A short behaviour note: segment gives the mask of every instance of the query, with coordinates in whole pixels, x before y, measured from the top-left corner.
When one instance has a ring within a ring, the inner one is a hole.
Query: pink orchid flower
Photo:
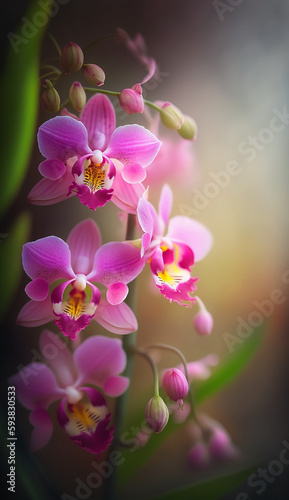
[[[93,220],[89,219],[76,225],[69,235],[66,243],[55,235],[24,244],[22,256],[24,270],[31,279],[25,290],[31,301],[23,307],[18,316],[18,323],[27,326],[37,326],[45,323],[53,319],[63,334],[74,340],[77,333],[88,325],[92,318],[114,333],[128,333],[137,329],[137,323],[133,313],[127,305],[123,303],[128,291],[127,283],[133,280],[143,269],[144,263],[140,258],[138,250],[128,243],[112,242],[101,246],[101,235],[98,227]],[[101,301],[101,292],[94,282],[100,283],[107,288],[106,299]]]
[[[141,256],[145,256],[150,265],[155,282],[161,292],[170,302],[174,301],[181,305],[186,305],[181,301],[195,302],[196,298],[190,295],[196,288],[195,284],[197,278],[191,278],[191,268],[195,262],[205,257],[212,245],[213,240],[211,232],[201,223],[186,216],[176,216],[169,220],[173,196],[169,186],[165,185],[162,190],[159,205],[159,210],[158,214],[151,203],[143,196],[139,201],[137,209],[138,221],[144,233],[142,237],[141,248]],[[165,226],[168,222],[168,233],[164,236]]]
[[[39,171],[44,177],[31,191],[28,198],[33,204],[48,205],[65,199],[69,196],[76,194],[82,203],[93,209],[104,206],[111,198],[114,192],[113,183],[116,171],[113,159],[119,160],[122,164],[121,174],[126,183],[134,183],[141,182],[146,176],[145,167],[149,165],[158,153],[161,143],[150,131],[139,125],[126,125],[115,128],[115,111],[110,101],[105,95],[97,94],[88,101],[81,113],[79,120],[71,116],[58,116],[47,121],[38,130],[38,141],[40,152],[46,159],[39,166]]]
[[[10,377],[9,384],[15,386],[18,400],[25,407],[31,411],[30,422],[34,427],[30,441],[31,451],[36,451],[44,447],[50,439],[53,431],[53,425],[47,409],[54,401],[61,400],[58,409],[58,421],[62,428],[77,445],[90,452],[98,455],[108,448],[113,437],[114,427],[107,428],[110,422],[110,415],[106,401],[103,395],[95,389],[86,385],[93,385],[102,389],[107,396],[114,397],[120,396],[128,388],[129,378],[119,375],[126,367],[126,356],[120,340],[101,336],[94,336],[87,339],[75,349],[73,354],[57,336],[48,330],[43,330],[40,339],[40,349],[46,363],[34,362],[20,369],[18,373]]]

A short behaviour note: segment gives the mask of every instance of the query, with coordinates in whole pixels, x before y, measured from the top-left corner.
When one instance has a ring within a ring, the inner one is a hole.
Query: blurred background
[[[149,269],[139,278],[138,297],[139,346],[153,341],[171,343],[182,350],[188,360],[196,360],[210,353],[217,353],[222,360],[231,355],[226,334],[236,335],[240,321],[256,321],[257,304],[269,299],[275,289],[281,290],[282,304],[275,304],[268,318],[266,335],[259,351],[238,379],[199,408],[224,425],[242,452],[244,463],[268,463],[278,457],[288,436],[288,316],[289,280],[284,279],[289,268],[288,249],[288,220],[289,55],[289,4],[281,0],[256,2],[218,2],[203,0],[90,1],[71,0],[57,3],[59,10],[50,20],[49,31],[62,47],[70,40],[84,48],[99,38],[115,34],[116,27],[122,27],[133,37],[140,32],[146,40],[149,55],[155,58],[159,66],[159,82],[143,87],[146,99],[170,101],[197,121],[199,131],[197,141],[191,145],[190,176],[185,178],[177,162],[170,167],[177,173],[170,185],[174,193],[173,215],[188,215],[204,223],[213,232],[215,244],[207,258],[195,266],[193,274],[199,277],[198,293],[214,317],[214,329],[211,337],[199,337],[193,329],[193,311],[168,302],[153,289]],[[112,203],[92,214],[75,197],[56,205],[41,207],[29,205],[25,198],[40,177],[37,167],[42,158],[35,144],[26,179],[2,224],[0,232],[8,235],[11,222],[24,210],[32,215],[31,240],[53,234],[65,239],[74,225],[87,217],[93,217],[101,228],[104,242],[123,238],[123,229],[117,217],[119,210]],[[126,498],[146,498],[206,477],[213,472],[192,473],[187,467],[186,457],[190,446],[187,432],[181,432],[171,439],[126,489]],[[50,443],[34,458],[60,493],[74,494],[76,477],[84,478],[91,470],[92,457],[75,446],[56,425]],[[6,388],[6,377],[16,372],[18,366],[31,363],[33,347],[37,349],[41,327],[30,330],[15,325],[15,318],[26,299],[24,288],[28,279],[23,273],[19,289],[8,312],[2,334],[6,363],[2,381]],[[109,39],[90,46],[85,52],[85,62],[97,63],[106,73],[105,89],[120,91],[143,79],[144,70],[122,46]],[[151,371],[141,359],[135,366],[130,403],[130,411],[144,407],[153,390]],[[5,6],[1,40],[4,54],[10,44],[6,35],[22,23],[27,2],[13,1]],[[17,406],[18,431],[27,447],[31,430],[27,411]],[[262,498],[288,498],[284,471]],[[127,117],[114,100],[118,125],[136,121],[145,125],[142,117]],[[42,61],[55,57],[55,50],[49,38],[45,35],[42,52]],[[67,76],[57,88],[64,99],[67,87],[75,78]],[[165,354],[160,361],[160,367],[172,366],[176,361],[173,355]],[[150,201],[158,203],[161,184],[150,189]],[[176,131],[160,129],[161,137],[175,141]],[[87,334],[105,332],[95,324],[90,326]],[[39,125],[51,116],[39,110]],[[234,163],[235,175],[222,174]],[[8,165],[3,165],[4,176],[8,174]],[[257,495],[247,489],[248,495]]]

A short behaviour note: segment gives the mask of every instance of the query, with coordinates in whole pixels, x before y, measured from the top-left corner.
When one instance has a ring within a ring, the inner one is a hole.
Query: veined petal
[[[213,243],[213,237],[210,231],[201,223],[195,220],[185,216],[176,216],[169,221],[167,237],[174,241],[179,241],[189,246],[192,250],[195,257],[195,261],[198,261],[205,257],[211,248]]]
[[[30,448],[33,453],[43,448],[49,441],[52,435],[53,429],[53,424],[50,417],[48,411],[42,408],[43,409],[37,409],[31,412],[29,419],[30,423],[34,426],[30,440]]]
[[[35,278],[37,279],[33,280],[26,285],[25,290],[26,294],[28,295],[30,299],[38,301],[41,301],[47,298],[49,291],[49,286],[47,282],[47,281],[42,278]]]
[[[93,270],[88,276],[89,281],[97,281],[108,287],[114,283],[121,282],[126,284],[133,280],[142,270],[146,262],[140,256],[139,250],[128,243],[124,242],[111,242],[104,245],[96,252]]]
[[[137,163],[143,167],[145,167],[151,163],[156,156],[160,148],[161,143],[150,131],[139,125],[127,125],[116,128],[112,135],[110,143],[105,153],[108,157],[117,159],[123,163]]]
[[[90,383],[102,388],[103,388],[108,378],[115,376],[122,372],[126,365],[126,355],[123,349],[121,340],[98,335],[89,338],[77,347],[74,353],[74,359],[79,375],[77,382],[77,386]]]
[[[49,330],[44,330],[40,337],[40,349],[43,355],[46,359],[53,372],[56,377],[59,387],[66,388],[70,386],[73,386],[77,378],[77,370],[75,366],[71,352],[60,338]]]
[[[34,362],[20,369],[17,374],[10,377],[9,380],[9,384],[15,386],[18,400],[23,406],[31,410],[34,410],[40,408],[46,408],[54,401],[60,398],[64,394],[63,389],[59,388],[55,377],[49,367],[42,363]]]
[[[81,203],[85,205],[89,208],[95,210],[99,207],[103,207],[106,203],[110,201],[113,193],[113,189],[100,189],[96,192],[92,192],[86,185],[79,185],[74,182],[74,188],[75,186],[77,196],[78,196]]]
[[[71,340],[75,340],[78,333],[82,330],[86,328],[89,324],[91,320],[91,315],[82,314],[77,320],[73,317],[68,316],[68,315],[64,313],[58,315],[54,321],[56,325],[57,325],[64,336],[68,336]]]
[[[123,302],[119,304],[114,306],[110,304],[105,300],[101,300],[101,301],[97,308],[95,313],[94,318],[98,323],[109,331],[113,333],[122,335],[130,333],[137,330],[138,326],[136,318],[134,314],[127,304]]]
[[[53,309],[50,296],[42,301],[36,301],[32,300],[27,303],[23,307],[20,311],[17,318],[17,323],[23,326],[30,327],[34,327],[42,325],[48,323],[54,319]]]
[[[50,159],[44,161],[40,163],[38,169],[42,176],[51,180],[56,180],[60,178],[64,175],[66,171],[66,167],[64,163],[62,161],[54,159]]]
[[[172,206],[173,198],[173,194],[170,188],[167,184],[165,184],[162,189],[158,208],[159,210],[159,215],[162,219],[165,227],[168,223],[170,214]]]
[[[26,243],[23,247],[22,257],[23,267],[27,275],[32,279],[41,278],[45,279],[49,284],[59,279],[63,278],[63,279],[72,277],[74,274],[70,262],[70,251],[68,245],[60,238],[53,236],[49,236],[32,242]]]
[[[68,190],[74,181],[74,177],[69,169],[65,174],[60,178],[56,180],[52,180],[45,178],[40,180],[34,187],[30,192],[28,196],[28,201],[33,204],[45,206],[60,202],[70,197],[75,195],[75,192]]]
[[[64,161],[73,156],[81,156],[90,152],[88,145],[88,140],[87,131],[83,123],[74,119],[69,116],[57,116],[47,121],[42,125],[40,127],[38,133],[38,142],[40,151],[43,156],[49,159],[56,159]]]
[[[103,151],[107,148],[116,124],[114,108],[111,102],[107,96],[101,94],[97,94],[89,99],[89,100],[80,114],[80,118],[88,132],[88,141],[89,145],[92,150],[98,149]]]
[[[76,225],[67,238],[67,243],[70,249],[71,255],[71,262],[73,270],[76,274],[81,273],[87,276],[92,269],[96,251],[101,245],[101,233],[96,223],[92,219],[88,219]]]

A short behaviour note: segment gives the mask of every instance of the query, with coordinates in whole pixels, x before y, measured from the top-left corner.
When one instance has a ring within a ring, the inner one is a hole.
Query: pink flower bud
[[[195,330],[201,335],[208,335],[211,333],[213,326],[213,319],[212,315],[208,312],[203,303],[199,298],[200,297],[196,297],[198,305],[199,305],[199,311],[194,318],[193,324],[194,323]]]
[[[71,86],[69,92],[69,97],[72,105],[76,111],[80,112],[84,107],[86,103],[86,94],[81,84],[82,83],[75,81]]]
[[[190,467],[194,469],[201,469],[206,467],[210,462],[210,455],[207,447],[203,442],[199,442],[193,446],[189,452],[188,457],[188,462]]]
[[[105,74],[103,70],[98,66],[94,64],[88,64],[84,66],[84,76],[87,81],[91,84],[93,85],[100,86],[104,84],[105,78]]]
[[[167,128],[171,129],[176,130],[180,129],[184,121],[184,118],[180,110],[170,103],[168,102],[164,102],[161,106],[160,117],[162,122]]]
[[[197,129],[198,131],[197,125],[194,119],[189,116],[185,115],[184,116],[184,121],[182,125],[178,131],[179,135],[184,139],[188,140],[193,141],[196,139],[197,133]]]
[[[41,97],[41,105],[44,110],[49,112],[53,112],[54,113],[58,111],[60,106],[60,97],[58,93],[49,80],[44,80],[42,84],[46,87]]]
[[[145,419],[147,424],[150,429],[157,433],[159,433],[163,430],[167,423],[169,418],[169,412],[167,407],[163,400],[160,396],[155,396],[149,400],[146,406],[145,411]]]
[[[142,113],[144,108],[144,103],[142,95],[142,88],[140,84],[135,84],[131,89],[127,88],[122,91],[119,96],[119,102],[124,111],[129,114],[138,113]]]
[[[213,432],[209,445],[209,450],[213,458],[217,460],[233,460],[239,457],[239,453],[236,447],[232,443],[230,438],[228,434],[224,429],[216,427]]]
[[[68,42],[65,46],[62,51],[60,60],[62,68],[65,73],[75,72],[79,70],[83,65],[84,57],[83,53],[81,49],[78,45],[73,42]]]
[[[181,405],[183,402],[183,398],[185,398],[188,393],[189,388],[187,380],[184,374],[178,368],[174,368],[168,370],[164,373],[162,383],[165,391],[169,398],[173,401],[178,401]]]

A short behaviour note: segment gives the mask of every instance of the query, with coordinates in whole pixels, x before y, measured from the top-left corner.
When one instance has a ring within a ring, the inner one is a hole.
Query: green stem
[[[188,391],[189,400],[191,408],[192,415],[195,421],[202,431],[202,426],[198,419],[196,411],[196,406],[194,398],[194,395],[190,384],[189,383],[188,373],[187,368],[187,363],[185,358],[182,352],[177,348],[173,346],[167,344],[159,343],[154,343],[147,346],[146,347],[147,349],[154,348],[158,348],[162,349],[169,350],[176,353],[180,358],[182,362],[184,369],[185,375],[189,385],[189,393]]]
[[[141,355],[147,359],[152,369],[154,377],[154,395],[155,397],[159,397],[159,383],[158,372],[157,367],[152,357],[144,350],[135,348],[134,351],[136,354],[140,354]]]
[[[106,90],[102,89],[87,87],[83,87],[86,92],[101,93],[108,95],[119,96],[120,94],[120,92]]]
[[[49,36],[57,51],[59,55],[60,56],[61,56],[61,52],[62,52],[59,46],[59,45],[54,37],[51,33],[48,33],[48,37]]]
[[[119,447],[124,427],[129,397],[129,390],[128,390],[116,400],[114,424],[115,428],[114,439],[110,451],[117,450]],[[134,352],[137,336],[137,332],[133,332],[123,337],[123,347],[127,354],[127,364],[123,375],[127,377],[131,380],[133,370]],[[117,480],[118,468],[114,467],[112,474],[107,479],[104,486],[104,496],[105,500],[112,500],[115,498],[117,490]],[[133,312],[136,308],[136,279],[130,283],[130,290],[126,302]],[[129,214],[128,218],[126,236],[126,240],[130,240],[134,239],[135,227],[135,214]]]

